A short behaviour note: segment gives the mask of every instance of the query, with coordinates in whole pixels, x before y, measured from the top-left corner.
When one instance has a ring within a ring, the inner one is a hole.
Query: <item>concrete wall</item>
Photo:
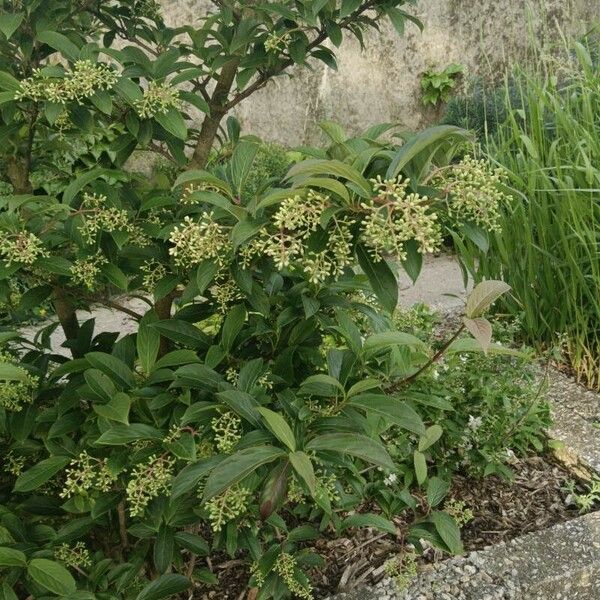
[[[414,25],[407,23],[405,36],[399,37],[388,22],[384,23],[381,34],[373,30],[366,35],[364,52],[353,38],[346,39],[338,53],[338,71],[332,71],[319,62],[313,71],[296,67],[291,73],[292,77],[280,77],[270,82],[266,88],[244,101],[236,112],[245,132],[255,133],[264,139],[278,141],[290,145],[316,142],[321,136],[317,123],[322,120],[336,120],[353,133],[379,122],[399,122],[413,129],[428,125],[436,119],[435,110],[422,108],[420,94],[420,74],[431,65],[441,69],[453,61],[466,65],[469,74],[493,78],[512,62],[523,59],[531,36],[542,40],[555,38],[558,30],[568,34],[585,32],[592,22],[600,20],[600,0],[496,0],[419,0],[416,7],[407,6],[424,21],[425,27],[423,34]],[[204,4],[203,0],[162,0],[166,20],[171,24],[194,23]]]

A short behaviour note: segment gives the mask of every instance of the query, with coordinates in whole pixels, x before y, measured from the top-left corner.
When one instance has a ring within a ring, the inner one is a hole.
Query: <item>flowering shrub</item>
[[[43,598],[51,595],[156,600],[215,581],[206,558],[224,553],[244,561],[258,598],[313,597],[307,571],[321,560],[308,544],[324,531],[370,526],[418,542],[424,538],[450,553],[461,551],[458,523],[439,508],[447,490],[449,472],[436,462],[436,447],[447,433],[423,407],[411,386],[452,344],[436,349],[394,326],[392,315],[398,302],[397,260],[416,278],[423,253],[433,251],[464,211],[468,220],[480,214],[479,201],[491,215],[497,174],[478,162],[478,178],[469,179],[451,160],[468,135],[455,127],[434,127],[395,146],[378,142],[376,129],[352,149],[295,164],[280,187],[248,186],[260,145],[250,138],[237,139],[228,162],[211,172],[204,170],[222,117],[232,106],[293,63],[303,63],[309,55],[333,65],[333,54],[321,42],[341,40],[342,27],[357,35],[387,14],[399,29],[407,15],[393,2],[223,7],[196,27],[169,28],[163,24],[154,1],[80,2],[74,11],[62,1],[12,1],[0,19],[0,94],[4,171],[11,188],[0,200],[0,292],[7,296],[15,279],[27,290],[18,301],[24,310],[49,297],[73,359],[55,352],[48,339],[54,325],[44,327],[32,342],[5,328],[0,334],[0,449],[4,458],[0,478],[0,565],[3,596]],[[483,282],[468,300],[464,325],[485,349],[494,349],[484,311],[507,288],[499,282]],[[136,333],[94,332],[94,319],[79,323],[74,308],[102,301],[138,321]],[[124,166],[134,150],[151,151],[172,162],[178,174],[174,182],[139,176]],[[82,131],[101,141],[98,148],[89,139],[51,184],[38,174],[49,150],[80,142]],[[140,315],[114,293],[146,300],[149,309]],[[198,131],[188,119],[190,106],[206,114]],[[389,437],[401,430],[405,444],[394,450]],[[467,229],[472,233],[491,224],[482,218]],[[380,493],[393,484],[403,487],[398,495]],[[445,189],[430,184],[442,172]]]

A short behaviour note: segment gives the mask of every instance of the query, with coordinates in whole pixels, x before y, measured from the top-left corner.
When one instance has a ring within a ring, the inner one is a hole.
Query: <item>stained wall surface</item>
[[[600,21],[600,0],[449,0],[420,0],[415,7],[408,6],[426,25],[422,34],[415,25],[407,23],[405,35],[400,38],[389,23],[385,23],[380,34],[374,30],[366,35],[366,49],[361,51],[356,39],[347,39],[338,51],[338,70],[334,71],[318,62],[312,71],[295,67],[290,76],[279,77],[240,105],[236,113],[246,133],[254,133],[267,140],[279,141],[288,145],[318,142],[320,134],[317,123],[322,120],[336,120],[353,133],[379,122],[398,122],[410,128],[419,128],[436,120],[436,111],[422,107],[420,92],[420,74],[430,66],[442,69],[453,61],[463,64],[471,76],[495,77],[507,66],[524,57],[531,39],[555,39],[562,34],[583,33],[595,22]],[[171,24],[193,24],[207,7],[206,0],[162,0],[166,21]]]

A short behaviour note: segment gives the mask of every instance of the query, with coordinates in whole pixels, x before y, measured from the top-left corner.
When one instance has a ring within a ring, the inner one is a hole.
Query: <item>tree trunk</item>
[[[56,286],[53,291],[52,301],[57,315],[67,341],[75,341],[79,333],[79,325],[74,307],[69,297],[63,288]],[[73,358],[81,357],[81,353],[74,347],[70,349]]]

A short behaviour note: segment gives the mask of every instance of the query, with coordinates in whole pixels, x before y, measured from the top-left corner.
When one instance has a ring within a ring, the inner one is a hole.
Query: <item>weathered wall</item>
[[[466,65],[469,74],[489,76],[500,73],[506,65],[522,58],[532,36],[538,38],[555,37],[557,30],[567,33],[585,32],[591,23],[600,19],[600,0],[538,0],[534,3],[524,0],[420,0],[414,11],[425,23],[423,34],[413,24],[407,24],[405,36],[399,37],[388,22],[381,32],[369,32],[366,37],[366,49],[362,51],[355,39],[347,39],[338,52],[338,72],[318,63],[313,71],[297,68],[292,73],[292,77],[279,77],[258,93],[242,103],[236,113],[245,131],[255,133],[265,139],[280,141],[289,145],[315,142],[320,135],[317,123],[321,120],[335,120],[354,133],[374,123],[392,121],[414,128],[428,124],[436,115],[422,107],[420,97],[420,74],[430,65],[442,68],[453,61]],[[166,18],[171,24],[193,23],[202,10],[203,0],[162,0]]]

